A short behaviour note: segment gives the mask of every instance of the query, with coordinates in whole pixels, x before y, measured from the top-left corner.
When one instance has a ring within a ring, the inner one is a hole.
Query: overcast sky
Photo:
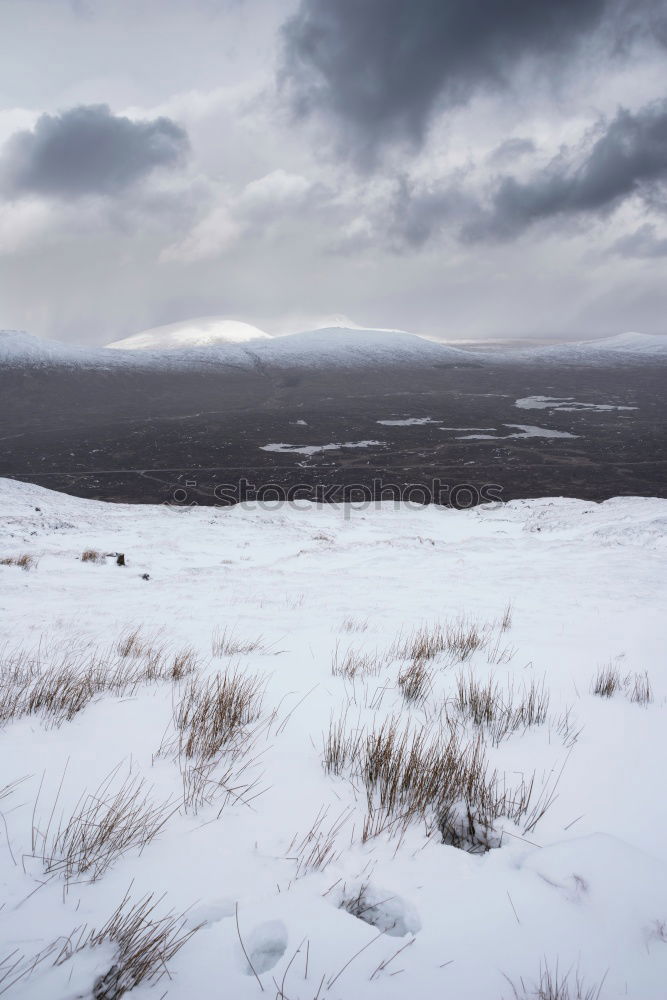
[[[362,325],[398,327],[442,338],[613,334],[627,329],[667,333],[667,16],[659,0],[223,0],[0,0],[0,325],[73,342],[103,344],[149,327],[202,315],[219,314],[256,323],[272,333],[306,327],[331,314],[346,314]]]

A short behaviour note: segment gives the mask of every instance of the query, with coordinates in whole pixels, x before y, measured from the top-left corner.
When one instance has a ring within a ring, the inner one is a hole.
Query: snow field
[[[625,497],[598,504],[561,499],[518,502],[461,512],[432,507],[412,510],[385,503],[364,511],[311,505],[179,510],[93,503],[2,480],[0,560],[30,555],[32,566],[0,565],[0,614],[3,625],[0,789],[20,780],[0,801],[1,935],[4,969],[61,943],[6,993],[21,998],[90,996],[116,997],[135,982],[109,972],[130,962],[121,934],[98,935],[128,893],[127,909],[152,895],[155,921],[173,911],[180,936],[196,930],[167,962],[170,976],[134,985],[132,996],[204,996],[320,998],[463,996],[481,1000],[513,996],[507,977],[529,989],[544,964],[603,985],[601,998],[662,999],[667,976],[664,761],[666,685],[662,625],[666,594],[667,501]],[[457,762],[483,760],[483,780],[467,798],[442,795],[443,783],[462,793]],[[516,790],[529,788],[545,813],[516,815]],[[66,670],[81,703],[46,696]],[[106,841],[99,832],[113,805],[125,817]],[[480,809],[480,790],[504,799],[505,813]],[[648,696],[633,700],[637,679],[649,675]],[[125,552],[125,568],[106,553]]]

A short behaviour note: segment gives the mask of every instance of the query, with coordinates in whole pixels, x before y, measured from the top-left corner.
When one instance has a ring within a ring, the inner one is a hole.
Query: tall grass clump
[[[432,690],[433,684],[432,672],[425,660],[414,660],[398,674],[398,686],[406,703],[417,705],[421,705],[425,702]]]
[[[491,677],[483,684],[470,673],[459,675],[456,680],[456,690],[450,705],[462,721],[469,721],[486,731],[494,746],[517,731],[524,731],[532,726],[541,725],[547,721],[550,697],[544,686],[544,682],[538,683],[532,680],[519,691],[515,691],[513,683],[509,680],[504,691]]]
[[[241,638],[231,629],[215,629],[212,638],[211,648],[213,657],[245,655],[258,651],[262,652],[265,648],[262,635],[251,639]]]
[[[592,693],[601,697],[609,698],[622,689],[623,683],[619,671],[614,665],[610,663],[600,668],[592,682],[591,689]]]
[[[332,659],[331,669],[333,676],[340,676],[350,680],[360,676],[378,675],[391,658],[388,654],[383,654],[376,651],[372,652],[367,652],[350,648],[342,652],[337,642]]]
[[[131,850],[141,850],[156,837],[177,808],[171,802],[153,803],[150,797],[150,789],[144,779],[130,773],[122,780],[117,788],[113,787],[119,768],[115,768],[92,793],[84,793],[69,815],[62,814],[56,827],[54,821],[59,799],[54,802],[47,825],[43,831],[34,824],[32,838],[33,856],[39,857],[47,874],[62,874],[67,884],[74,880],[97,881],[118,859]]]
[[[564,973],[559,972],[558,962],[552,970],[546,962],[541,964],[538,979],[528,984],[521,978],[518,984],[508,979],[514,1000],[601,1000],[605,976],[600,983],[587,985],[577,970],[570,969]]]
[[[400,659],[416,661],[431,660],[446,653],[446,660],[451,663],[467,661],[476,651],[485,647],[489,640],[488,629],[469,619],[462,617],[452,623],[425,624],[417,628],[404,639],[399,638],[394,648],[395,655]]]
[[[488,766],[483,736],[464,744],[454,727],[445,733],[437,729],[407,727],[399,716],[386,718],[377,728],[348,728],[345,719],[332,719],[323,743],[322,760],[326,773],[347,777],[365,792],[366,813],[362,835],[364,841],[384,831],[400,835],[415,820],[424,821],[428,832],[439,830],[444,842],[473,852],[484,851],[500,844],[500,836],[496,831],[497,821],[503,818],[522,826],[525,832],[532,828],[552,802],[548,790],[536,798],[533,775],[511,788]]]
[[[193,677],[185,684],[173,713],[173,734],[165,737],[157,755],[173,755],[179,764],[182,774],[185,809],[196,813],[203,805],[211,803],[220,792],[225,792],[225,799],[249,802],[249,794],[257,782],[244,776],[254,763],[253,750],[261,728],[264,682],[259,676],[247,675],[237,668],[230,668],[223,673],[204,678]]]
[[[36,650],[35,654],[19,650],[0,653],[0,725],[27,715],[39,716],[49,725],[56,726],[71,720],[95,698],[103,694],[125,697],[133,695],[141,685],[166,681],[174,681],[194,672],[198,665],[197,656],[191,648],[173,651],[165,645],[154,647],[141,638],[138,630],[123,635],[114,647],[103,649],[72,643],[65,647]]]
[[[152,893],[132,905],[128,893],[102,927],[90,929],[85,925],[75,928],[68,936],[60,936],[36,954],[28,956],[14,951],[0,962],[0,996],[9,995],[15,987],[44,971],[64,965],[76,955],[86,950],[109,944],[115,949],[115,959],[109,969],[93,982],[89,996],[94,1000],[117,1000],[141,984],[154,985],[165,976],[169,976],[168,963],[196,932],[201,928],[202,924],[188,927],[186,912],[178,914],[171,911],[159,917],[155,912],[165,896],[157,898]]]

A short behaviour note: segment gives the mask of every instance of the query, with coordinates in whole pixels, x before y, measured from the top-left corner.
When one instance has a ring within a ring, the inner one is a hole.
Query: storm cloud
[[[351,146],[364,156],[383,143],[398,138],[420,143],[433,112],[438,108],[465,103],[479,87],[504,88],[519,61],[527,57],[546,62],[549,70],[551,57],[571,58],[578,44],[604,22],[613,23],[616,42],[627,34],[629,9],[615,0],[512,0],[356,0],[302,0],[297,13],[284,27],[286,70],[297,111],[302,114],[319,109],[333,112],[348,126],[345,135]],[[652,0],[638,0],[644,14],[655,7]]]
[[[559,216],[605,214],[633,195],[649,200],[655,193],[656,188],[667,181],[667,99],[647,106],[634,113],[622,108],[608,125],[599,125],[594,132],[595,140],[582,152],[564,151],[543,170],[524,183],[508,175],[500,180],[492,200],[492,208],[480,219],[470,224],[464,232],[470,240],[490,237],[511,238],[535,222]]]
[[[31,194],[68,199],[89,195],[115,195],[130,187],[159,167],[175,167],[183,162],[189,147],[187,132],[170,118],[160,117],[145,121],[136,121],[112,114],[108,106],[102,104],[75,107],[55,115],[42,114],[32,130],[19,131],[8,139],[0,156],[0,190],[11,197]]]

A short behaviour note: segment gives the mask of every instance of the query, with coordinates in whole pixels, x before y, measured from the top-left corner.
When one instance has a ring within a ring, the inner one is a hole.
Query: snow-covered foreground
[[[124,911],[154,893],[152,920],[187,910],[183,931],[202,925],[167,963],[170,976],[136,986],[130,995],[181,998],[458,998],[500,1000],[523,978],[528,996],[542,964],[602,986],[601,997],[662,1000],[667,980],[667,797],[663,786],[667,735],[664,609],[667,605],[667,501],[626,497],[599,504],[552,498],[457,512],[441,508],[356,510],[303,504],[279,509],[130,507],[83,501],[11,481],[0,481],[0,561],[32,556],[34,565],[0,564],[0,609],[4,645],[1,683],[0,788],[20,780],[1,800],[0,994],[23,998],[116,997],[133,984],[132,938],[106,923],[128,893]],[[220,673],[247,698],[224,742],[189,755],[182,736],[198,739],[210,723],[199,691],[223,697],[213,678]],[[411,731],[417,766],[390,804],[388,774],[363,772],[392,718],[397,732]],[[413,783],[433,769],[433,746],[451,754],[442,776],[473,756],[479,768],[466,796],[439,788],[417,807]],[[68,668],[90,678],[78,704],[62,690]],[[601,667],[618,687],[609,698],[590,691]],[[348,746],[328,742],[328,771],[322,752],[331,725]],[[124,552],[125,567],[109,554]]]

